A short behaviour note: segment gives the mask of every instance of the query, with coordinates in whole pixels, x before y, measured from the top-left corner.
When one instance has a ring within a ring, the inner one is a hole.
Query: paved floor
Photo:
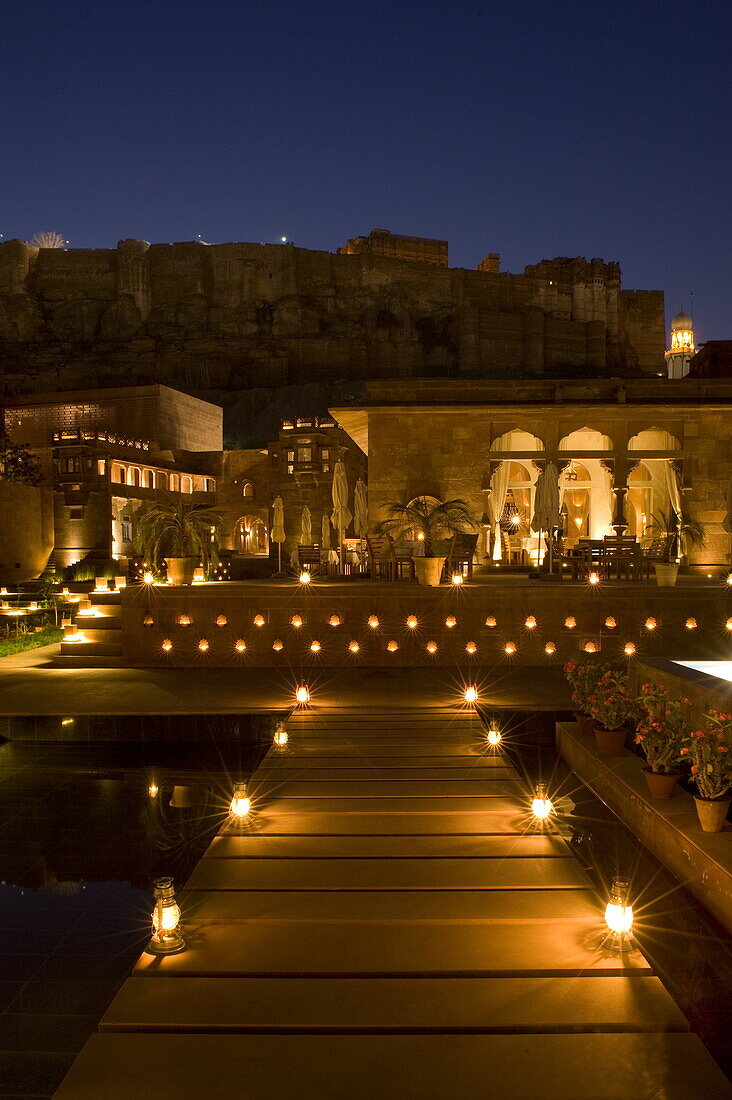
[[[475,1098],[574,1100],[709,1100],[730,1095],[727,1083],[642,955],[612,956],[603,951],[599,902],[560,834],[533,830],[521,778],[499,751],[489,755],[476,722],[463,712],[435,709],[419,711],[295,715],[289,723],[290,751],[269,753],[250,786],[256,808],[246,828],[228,827],[215,839],[181,895],[188,950],[166,960],[143,955],[58,1092],[59,1100],[107,1100],[239,1097],[275,1100]]]

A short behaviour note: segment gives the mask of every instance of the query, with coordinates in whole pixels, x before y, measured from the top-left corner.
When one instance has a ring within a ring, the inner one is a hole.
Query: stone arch
[[[545,449],[545,445],[541,438],[521,427],[516,426],[505,431],[494,439],[490,446],[491,453],[499,452],[524,451],[537,451],[542,453]]]
[[[559,452],[584,451],[613,451],[613,443],[611,437],[595,428],[586,425],[580,428],[572,430],[560,439],[558,447]]]
[[[249,514],[240,517],[235,523],[233,532],[234,548],[237,553],[246,555],[265,556],[269,555],[269,538],[266,521],[260,516]]]
[[[676,451],[681,449],[681,443],[677,437],[663,428],[654,426],[640,430],[630,437],[627,444],[628,451],[638,450],[653,451]]]

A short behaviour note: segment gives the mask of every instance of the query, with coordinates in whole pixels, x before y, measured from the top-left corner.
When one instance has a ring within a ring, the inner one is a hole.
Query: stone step
[[[526,811],[512,807],[500,811],[493,801],[488,814],[484,805],[481,810],[468,812],[457,811],[451,806],[444,812],[425,812],[424,808],[417,807],[411,812],[357,812],[355,807],[349,812],[343,812],[331,804],[328,811],[312,812],[312,808],[304,809],[300,800],[293,800],[284,810],[274,804],[260,807],[245,826],[226,825],[222,832],[243,835],[256,835],[262,833],[272,836],[285,835],[390,835],[403,836],[433,834],[448,835],[523,834],[528,831],[528,820]],[[489,800],[479,800],[482,804]]]
[[[345,891],[341,892],[295,891],[197,891],[186,888],[180,895],[180,904],[185,918],[234,921],[255,919],[272,921],[339,920],[367,923],[374,921],[454,921],[458,923],[457,934],[469,922],[511,921],[518,926],[525,921],[546,921],[549,937],[552,927],[565,921],[586,920],[596,928],[602,927],[602,908],[591,889],[474,890],[452,891]]]
[[[374,776],[366,774],[362,778],[374,778],[377,771],[381,773],[384,780],[403,777],[398,773],[403,772],[405,777],[430,778],[435,774],[451,774],[452,778],[473,777],[485,770],[512,770],[508,757],[501,757],[487,754],[468,756],[375,757],[370,755],[319,757],[306,753],[299,753],[296,746],[291,753],[271,753],[260,765],[256,775],[274,773],[314,776],[318,778],[346,778],[357,772],[373,772]]]
[[[301,783],[303,787],[335,782],[353,784],[378,783],[385,793],[393,789],[397,791],[407,784],[421,786],[424,782],[473,783],[487,783],[519,779],[519,773],[512,767],[494,768],[469,767],[465,768],[390,768],[386,769],[359,767],[339,769],[304,769],[269,767],[265,764],[260,765],[252,782],[253,789],[255,781],[265,785],[269,783],[287,784],[288,793],[293,782]]]
[[[329,781],[289,779],[258,782],[256,775],[249,785],[252,797],[270,797],[319,799],[334,798],[378,798],[382,800],[393,798],[430,798],[439,799],[454,798],[512,796],[517,799],[528,798],[530,789],[524,782],[518,779],[502,779],[491,774],[491,778],[455,780],[444,779],[424,780],[363,780],[356,776],[349,780],[337,780]]]
[[[553,926],[544,921],[522,924],[519,929],[510,922],[486,924],[479,922],[465,923],[458,929],[453,922],[372,922],[368,926],[336,921],[258,921],[240,922],[233,937],[230,923],[195,920],[193,942],[185,952],[162,959],[143,953],[133,973],[141,977],[298,975],[303,976],[506,976],[514,974],[522,976],[613,975],[623,972],[650,974],[650,966],[639,951],[613,955],[600,950],[603,932],[598,921],[569,921]]]
[[[290,860],[205,858],[198,863],[187,883],[189,889],[228,890],[407,890],[430,890],[553,889],[580,888],[588,883],[576,860],[568,856],[548,858],[463,858],[419,860],[397,858],[389,859],[335,859],[299,858]]]
[[[73,642],[61,641],[60,650],[62,656],[73,656],[79,658],[83,661],[84,657],[99,656],[111,657],[121,655],[121,640],[117,642],[107,642],[89,641]]]
[[[443,757],[458,757],[471,760],[483,755],[485,751],[484,742],[451,742],[425,739],[411,740],[407,742],[381,738],[371,743],[350,741],[343,739],[315,739],[311,742],[300,739],[293,740],[293,752],[299,757],[335,762],[344,757],[380,758],[399,759]]]
[[[362,812],[375,814],[468,812],[511,813],[524,816],[524,824],[528,826],[530,819],[529,809],[531,798],[493,796],[487,794],[483,796],[439,798],[398,796],[390,797],[382,796],[308,797],[306,807],[301,798],[277,797],[267,807],[268,812],[277,814],[300,813],[305,809],[310,813],[357,813]]]
[[[384,859],[403,858],[431,860],[437,858],[476,858],[499,857],[517,859],[529,857],[566,857],[570,854],[566,843],[562,837],[537,835],[477,836],[275,836],[266,835],[250,836],[220,835],[213,840],[206,853],[206,858],[286,859],[299,858],[380,858]]]
[[[495,1096],[503,1100],[650,1100],[729,1100],[730,1086],[697,1037],[688,1033],[616,1034],[450,1035],[344,1035],[335,1043],[330,1035],[117,1034],[105,1032],[91,1038],[56,1094],[56,1100],[127,1100],[154,1094],[156,1100],[220,1100],[235,1093],[272,1100],[375,1100],[428,1100],[467,1100]]]
[[[128,978],[100,1023],[100,1030],[186,1030],[343,1032],[379,1030],[404,1033],[424,1031],[528,1032],[627,1031],[648,1032],[689,1030],[686,1020],[657,977],[640,975],[629,977],[619,974],[612,976],[457,978],[267,978],[188,977]]]

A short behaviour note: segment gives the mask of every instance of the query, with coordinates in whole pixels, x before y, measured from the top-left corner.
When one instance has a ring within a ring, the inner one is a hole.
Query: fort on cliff
[[[0,244],[0,351],[6,394],[161,382],[223,404],[225,409],[252,408],[246,392],[311,388],[332,398],[333,387],[372,378],[493,378],[607,376],[630,377],[664,371],[664,307],[662,291],[622,290],[620,265],[598,259],[558,258],[527,266],[522,275],[499,271],[499,257],[492,253],[474,270],[447,267],[447,242],[395,236],[383,230],[352,240],[336,254],[299,248],[291,244],[151,244],[136,240],[122,240],[115,249],[39,249],[17,239]]]

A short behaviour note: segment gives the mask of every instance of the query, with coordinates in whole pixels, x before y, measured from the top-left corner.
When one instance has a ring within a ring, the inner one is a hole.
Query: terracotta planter
[[[656,799],[669,799],[673,794],[676,786],[681,776],[681,772],[661,773],[653,772],[649,766],[645,766],[643,771],[651,796]]]
[[[439,586],[442,572],[445,560],[445,557],[416,557],[414,560],[418,582],[422,585],[429,586]]]
[[[677,563],[662,563],[658,562],[654,564],[657,585],[661,587],[674,587],[676,583],[678,571],[679,567]]]
[[[717,800],[707,800],[695,796],[695,801],[697,812],[701,827],[704,832],[719,832],[723,829],[727,816],[731,799]]]
[[[601,755],[616,756],[622,755],[627,735],[627,731],[623,730],[614,730],[610,731],[596,725],[594,731],[598,750]]]
[[[574,712],[573,715],[580,728],[580,732],[584,735],[591,736],[595,733],[595,720],[590,716],[581,712]]]
[[[166,561],[168,582],[174,585],[178,585],[191,584],[194,570],[194,559],[191,557],[166,557]]]

